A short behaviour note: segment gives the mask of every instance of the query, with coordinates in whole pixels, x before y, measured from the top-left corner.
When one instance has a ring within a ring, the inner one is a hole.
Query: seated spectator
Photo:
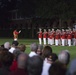
[[[38,45],[36,43],[32,43],[30,47],[31,49],[31,51],[29,55],[31,57],[35,55],[37,55],[37,53]]]
[[[28,75],[41,75],[43,64],[43,59],[39,56],[32,56],[34,57],[30,57],[28,60],[28,64],[27,68],[28,72]]]
[[[19,41],[13,41],[12,44],[11,49],[10,47],[9,52],[13,53],[13,52],[17,47],[19,43],[17,42]]]
[[[13,71],[15,71],[16,70],[18,66],[17,61],[18,57],[21,53],[22,52],[18,49],[17,49],[13,51],[14,57],[14,59],[12,65],[10,66],[10,70]]]
[[[10,75],[27,75],[27,63],[28,55],[23,53],[21,53],[18,57],[17,64],[18,62],[18,68],[14,71],[9,74]]]
[[[23,44],[20,44],[19,47],[22,52],[25,52],[26,48],[27,47]]]
[[[62,65],[65,65],[59,62],[54,62],[56,63],[53,63],[49,69],[49,75],[65,75],[66,73],[66,68]]]
[[[37,53],[38,55],[42,55],[43,45],[38,44],[40,45],[38,45]]]
[[[60,52],[58,56],[58,61],[62,63],[66,66],[69,64],[70,58],[70,54],[68,50],[64,50]]]
[[[10,71],[9,68],[12,63],[13,59],[13,54],[10,54],[12,53],[5,51],[7,52],[5,52],[1,54],[1,58],[0,58],[2,66],[1,65],[0,71],[0,75],[9,75]]]
[[[9,42],[5,42],[4,44],[4,48],[9,49],[10,49],[11,46]]]

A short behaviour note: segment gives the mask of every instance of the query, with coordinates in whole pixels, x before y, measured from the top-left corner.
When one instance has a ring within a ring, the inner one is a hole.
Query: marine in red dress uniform
[[[21,29],[19,32],[16,30],[13,31],[14,41],[17,41],[18,40],[18,36],[21,31]]]
[[[71,45],[72,34],[71,31],[69,31],[67,36],[68,42],[68,46],[72,46]]]
[[[52,29],[52,45],[54,45],[55,33],[54,29]]]
[[[65,46],[66,35],[66,31],[65,33],[64,29],[62,29],[61,38],[62,42],[62,46]]]
[[[43,36],[43,42],[45,46],[46,44],[47,33],[46,29],[44,29]]]
[[[48,44],[50,44],[50,36],[51,30],[49,28],[47,33],[48,35]]]
[[[42,31],[40,27],[38,34],[39,44],[42,44]]]
[[[58,46],[59,44],[60,34],[58,30],[56,30],[55,37],[55,45]]]
[[[76,46],[76,31],[75,29],[74,36],[74,46]]]

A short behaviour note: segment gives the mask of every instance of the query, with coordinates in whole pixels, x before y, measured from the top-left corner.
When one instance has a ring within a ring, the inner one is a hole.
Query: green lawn
[[[76,46],[70,46],[72,47],[64,46],[65,47],[60,46],[56,47],[57,46],[51,46],[53,50],[53,52],[57,53],[58,54],[61,50],[65,50],[65,49],[69,50],[71,56],[71,60],[75,58],[76,58],[76,53],[75,49],[76,51]],[[19,44],[25,44],[27,48],[26,47],[26,52],[29,53],[30,51],[30,44],[34,42],[38,43],[38,40],[30,39],[19,39]],[[8,41],[11,43],[12,43],[13,39],[0,39],[0,45]]]

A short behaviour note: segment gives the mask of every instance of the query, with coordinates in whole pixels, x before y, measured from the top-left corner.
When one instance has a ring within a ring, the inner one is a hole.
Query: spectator
[[[43,64],[43,59],[39,56],[32,56],[34,57],[30,57],[28,60],[28,64],[27,68],[28,72],[28,75],[41,75]]]
[[[3,52],[4,48],[2,47],[0,47],[0,68],[2,66],[1,61],[1,56]]]
[[[12,44],[11,49],[10,47],[9,52],[13,53],[13,52],[17,47],[19,43],[17,42],[19,41],[13,41]]]
[[[4,44],[3,44],[1,45],[0,46],[0,47],[4,48]]]
[[[42,75],[49,75],[48,71],[49,71],[50,66],[58,59],[57,55],[54,53],[52,53],[49,55],[48,56],[44,61],[43,68]]]
[[[32,43],[30,47],[31,49],[31,51],[29,55],[31,57],[35,55],[37,55],[37,53],[38,45],[36,43]]]
[[[11,46],[9,42],[5,42],[4,44],[4,48],[9,49],[10,49]]]
[[[51,53],[50,56],[47,57],[48,62],[51,64],[57,61],[58,57],[56,53]]]
[[[17,48],[13,51],[14,57],[17,61],[19,55],[24,52],[19,51],[21,50]]]
[[[22,52],[18,49],[17,49],[13,51],[14,57],[14,59],[12,65],[10,66],[10,70],[13,71],[15,71],[16,70],[18,65],[17,62],[18,57],[21,53]]]
[[[19,47],[22,52],[25,52],[26,48],[27,47],[23,44],[20,44]]]
[[[7,52],[8,52],[8,49],[0,47],[0,65],[1,67],[1,63],[2,55]]]
[[[8,50],[8,49],[1,47],[0,48],[0,56],[3,52],[7,52]]]
[[[49,46],[45,46],[43,50],[42,57],[44,60],[43,66],[42,75],[49,75],[48,72],[49,68],[51,65],[51,63],[48,59],[50,56],[52,52],[52,48]]]
[[[1,65],[0,71],[0,75],[9,75],[10,71],[9,68],[12,63],[13,59],[13,54],[10,54],[12,53],[5,51],[7,52],[5,52],[1,54],[1,58],[0,58],[2,66]]]
[[[75,66],[76,62],[76,59],[75,59],[71,61],[69,68],[66,75],[76,75],[76,64]]]
[[[9,50],[5,48],[2,48],[1,53],[2,54],[8,52]]]
[[[42,53],[42,58],[45,60],[46,57],[48,57],[48,55],[52,53],[52,48],[49,46],[45,46]]]
[[[63,65],[63,64],[59,62],[54,62],[56,63],[53,63],[49,69],[49,75],[65,75],[66,73],[66,69]]]
[[[38,55],[42,55],[43,45],[38,44],[40,45],[38,45],[37,53]]]
[[[28,55],[23,53],[21,53],[18,57],[18,61],[17,59],[18,64],[18,68],[14,71],[9,74],[10,75],[27,75],[27,63]]]
[[[18,46],[19,42],[18,41],[14,41],[13,40],[12,45]]]
[[[68,50],[64,50],[60,52],[58,56],[58,61],[62,63],[66,66],[67,66],[70,60],[70,54]]]

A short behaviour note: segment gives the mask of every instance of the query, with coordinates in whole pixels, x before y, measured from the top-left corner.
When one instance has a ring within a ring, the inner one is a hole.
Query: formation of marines
[[[65,29],[60,30],[58,29],[56,30],[52,29],[48,29],[48,32],[45,28],[42,33],[42,29],[40,27],[39,29],[38,36],[39,40],[39,44],[42,44],[47,45],[45,44],[60,46],[58,45],[65,46],[71,46],[71,45],[75,46],[76,44],[76,30],[75,29],[73,30],[69,29],[63,30]]]

